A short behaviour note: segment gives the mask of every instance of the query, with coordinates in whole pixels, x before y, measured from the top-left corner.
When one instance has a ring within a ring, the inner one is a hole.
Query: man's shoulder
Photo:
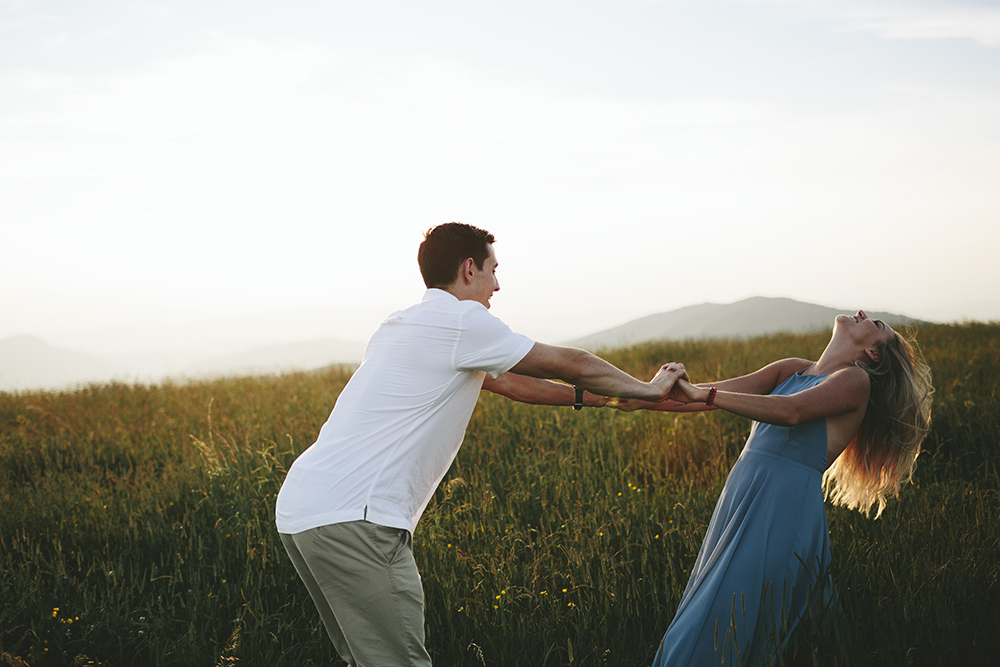
[[[459,330],[474,328],[492,328],[503,323],[478,302],[470,300],[459,300],[444,292],[444,298],[432,295],[406,308],[393,312],[383,321],[383,327],[387,326],[391,329],[397,326],[436,326]],[[427,290],[429,294],[438,290]]]
[[[459,300],[449,293],[441,290],[429,289],[422,300],[406,311],[433,313],[438,313],[446,316],[450,315],[469,318],[500,321],[482,304],[474,300]]]

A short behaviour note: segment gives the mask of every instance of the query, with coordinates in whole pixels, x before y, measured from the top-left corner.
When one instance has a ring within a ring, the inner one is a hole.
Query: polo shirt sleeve
[[[487,372],[494,378],[507,371],[519,362],[533,347],[534,341],[526,336],[514,332],[500,320],[492,315],[483,307],[477,304],[478,307],[473,307],[464,315],[461,335],[455,353],[455,369],[462,371],[481,370]]]

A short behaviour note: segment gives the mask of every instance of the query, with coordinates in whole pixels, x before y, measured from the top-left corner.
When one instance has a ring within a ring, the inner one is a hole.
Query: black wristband
[[[574,385],[575,395],[575,401],[573,407],[573,409],[577,411],[581,410],[583,406],[584,390],[583,388]]]

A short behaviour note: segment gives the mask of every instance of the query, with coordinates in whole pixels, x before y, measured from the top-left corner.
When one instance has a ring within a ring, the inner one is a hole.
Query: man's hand
[[[662,366],[650,382],[653,385],[661,392],[657,400],[660,401],[667,399],[671,395],[671,391],[678,380],[686,380],[688,376],[682,363],[669,363]]]
[[[675,371],[679,371],[683,379],[690,381],[690,379],[683,364],[679,362],[668,362],[661,367],[661,370],[664,369]]]

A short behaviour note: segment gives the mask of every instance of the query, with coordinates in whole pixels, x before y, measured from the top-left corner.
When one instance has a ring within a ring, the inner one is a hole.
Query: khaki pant
[[[422,586],[412,553],[412,540],[408,531],[385,527],[364,520],[323,526],[293,535],[281,534],[281,539],[298,573],[302,579],[340,656],[352,667],[430,666],[431,660],[424,646],[424,600]]]

